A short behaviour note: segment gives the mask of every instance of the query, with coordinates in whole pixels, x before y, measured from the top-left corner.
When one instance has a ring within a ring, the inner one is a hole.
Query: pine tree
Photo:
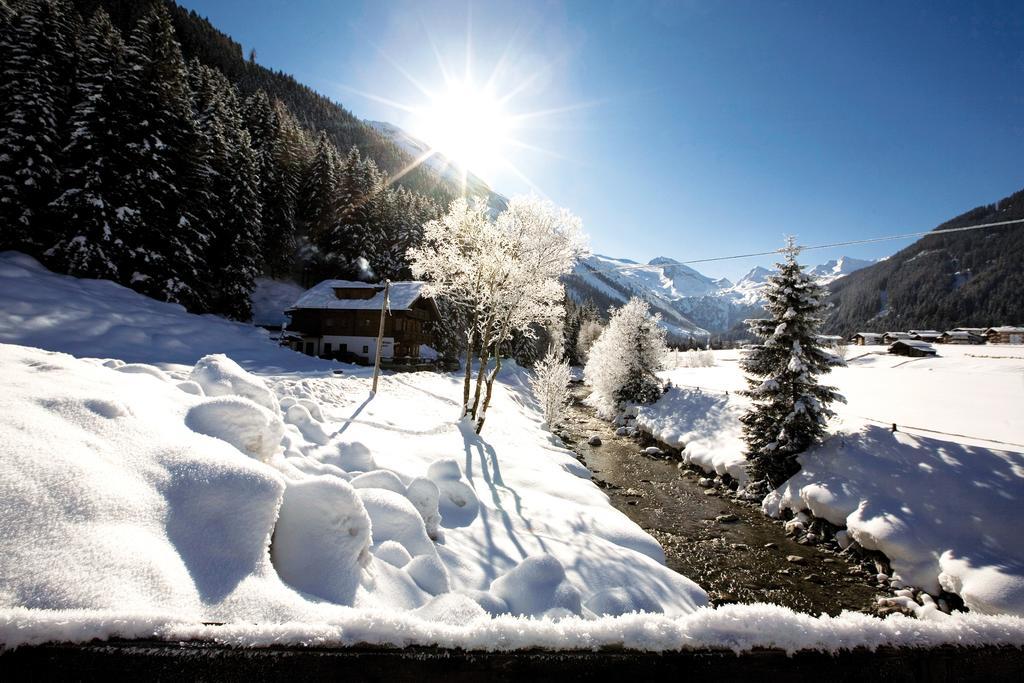
[[[121,130],[126,121],[121,89],[125,73],[125,46],[120,34],[102,9],[98,9],[88,24],[80,41],[80,64],[76,81],[74,103],[70,121],[70,141],[63,153],[65,170],[61,183],[64,192],[51,204],[54,224],[64,233],[46,253],[47,262],[54,269],[76,276],[116,280],[127,262],[127,229],[118,210],[123,203],[122,175],[118,172],[122,143]]]
[[[294,149],[296,141],[288,128],[297,126],[280,102],[272,103],[261,89],[245,100],[243,111],[246,129],[249,133],[259,180],[264,261],[267,274],[278,277],[288,274],[293,264],[296,246],[296,199],[300,169],[299,150]]]
[[[130,105],[130,123],[125,128],[125,193],[132,201],[120,210],[132,226],[132,272],[128,281],[134,288],[152,297],[181,303],[193,310],[204,310],[202,278],[207,274],[204,258],[210,236],[193,212],[204,202],[205,163],[191,108],[191,97],[185,65],[165,5],[157,2],[140,20],[132,32],[128,44],[129,75],[123,96]]]
[[[21,8],[19,13],[7,19],[8,24],[0,34],[0,53],[4,69],[0,92],[0,248],[14,248],[38,254],[53,242],[53,234],[45,223],[47,208],[58,192],[62,136],[75,53],[74,39],[75,25],[72,12],[65,3],[55,0],[37,0]]]
[[[373,277],[376,273],[366,273],[366,265],[376,258],[375,250],[383,243],[382,219],[387,198],[383,191],[383,178],[372,159],[362,157],[357,147],[352,147],[342,164],[338,188],[339,218],[328,239],[331,251],[335,256],[340,270],[346,277]]]
[[[203,164],[203,188],[190,196],[202,198],[193,213],[206,223],[210,239],[205,258],[209,271],[204,280],[204,300],[209,311],[247,321],[251,316],[250,296],[261,267],[259,246],[261,239],[259,184],[258,173],[248,131],[243,128],[240,107],[235,90],[221,73],[194,61],[189,66],[198,136]]]
[[[754,492],[763,493],[766,486],[774,489],[800,469],[796,457],[824,435],[827,421],[833,414],[829,407],[830,402],[845,400],[831,387],[820,385],[816,377],[842,362],[818,344],[816,337],[824,308],[825,289],[803,270],[796,260],[800,250],[791,237],[783,250],[784,260],[777,264],[778,272],[769,277],[766,292],[768,319],[747,320],[751,333],[762,341],[740,363],[747,376],[748,390],[743,393],[753,401],[751,407],[741,419],[748,448],[748,471]]]
[[[333,235],[340,217],[338,205],[338,189],[341,164],[334,146],[325,133],[321,133],[317,141],[314,155],[304,182],[303,198],[301,203],[303,220],[306,227],[306,234],[309,240],[319,251],[322,259],[330,259],[333,248]]]

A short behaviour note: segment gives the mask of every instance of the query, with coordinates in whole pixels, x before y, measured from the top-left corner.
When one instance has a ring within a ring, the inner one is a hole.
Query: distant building
[[[886,331],[883,338],[886,344],[891,344],[900,340],[908,340],[913,339],[912,335],[908,332]]]
[[[889,347],[888,352],[892,354],[905,356],[916,357],[935,356],[937,351],[928,343],[916,340],[908,339],[903,339],[895,342]]]
[[[852,337],[852,342],[858,345],[880,345],[884,343],[884,333],[863,332],[859,332]]]
[[[909,333],[912,339],[928,342],[930,343],[938,341],[942,335],[941,332],[934,330],[910,330]]]
[[[384,285],[341,280],[325,280],[305,292],[286,313],[291,318],[286,327],[285,338],[293,349],[310,355],[356,361],[372,361],[375,356],[380,317],[384,299]],[[393,282],[390,286],[381,352],[382,359],[419,359],[421,345],[431,345],[433,340],[425,325],[441,318],[434,300],[423,296],[424,282]]]
[[[956,332],[967,332],[978,335],[984,337],[986,332],[989,328],[979,327],[956,327],[949,331]]]
[[[817,335],[816,339],[818,343],[824,346],[835,346],[843,344],[845,341],[842,336],[830,335]]]
[[[939,341],[946,344],[959,344],[963,345],[970,344],[984,344],[986,340],[985,336],[966,330],[958,329],[949,331],[943,333]]]
[[[1014,345],[1024,344],[1024,327],[1012,326],[1002,326],[989,328],[985,331],[985,335],[989,343],[996,344],[1016,344]]]

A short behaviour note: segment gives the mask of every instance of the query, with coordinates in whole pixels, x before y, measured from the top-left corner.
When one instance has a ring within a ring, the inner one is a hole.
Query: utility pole
[[[385,279],[385,284],[383,292],[383,299],[380,314],[380,320],[375,352],[375,359],[373,376],[371,393],[375,394],[377,390],[382,349],[383,335],[385,327],[385,315],[389,308],[389,293],[390,281]]]

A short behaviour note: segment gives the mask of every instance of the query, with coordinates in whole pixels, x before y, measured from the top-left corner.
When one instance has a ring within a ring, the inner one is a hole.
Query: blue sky
[[[507,195],[535,189],[581,216],[595,252],[645,261],[660,255],[686,260],[777,248],[788,232],[805,244],[871,237],[929,228],[961,212],[1024,188],[1024,13],[1020,2],[594,2],[273,2],[269,0],[187,0],[183,2],[256,53],[260,64],[290,73],[360,116],[415,129],[415,116],[389,102],[415,106],[425,103],[413,80],[434,91],[444,82],[439,62],[458,72],[464,68],[468,41],[474,80],[482,83],[492,74],[499,94],[526,83],[505,106],[513,114],[548,112],[525,120],[515,136],[527,146],[510,148],[506,156],[519,172],[499,168],[488,180]],[[842,255],[876,259],[907,245],[905,241],[805,254],[804,260],[817,263]],[[750,259],[697,266],[708,275],[735,278],[770,259]]]

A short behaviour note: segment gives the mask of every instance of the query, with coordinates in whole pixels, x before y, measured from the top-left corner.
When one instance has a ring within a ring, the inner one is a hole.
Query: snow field
[[[0,365],[8,387],[0,402],[0,609],[6,613],[109,610],[124,614],[164,614],[189,623],[342,623],[353,608],[397,615],[419,609],[488,618],[502,614],[596,619],[606,606],[617,612],[645,609],[680,616],[707,603],[706,594],[692,582],[665,568],[659,545],[611,507],[576,460],[543,431],[522,370],[513,367],[496,390],[492,433],[484,440],[455,418],[461,387],[454,377],[431,375],[384,377],[379,394],[370,401],[365,378],[292,376],[259,378],[222,355],[205,356],[187,370],[89,360],[18,346],[0,345]],[[340,400],[323,404],[313,396],[334,396]]]
[[[984,614],[1006,613],[1024,615],[1024,550],[1018,541],[1017,522],[1024,496],[1024,425],[1013,406],[1024,406],[1024,348],[1004,346],[942,346],[939,358],[915,359],[887,355],[881,347],[851,347],[847,365],[822,378],[846,396],[848,403],[835,405],[834,437],[800,457],[802,470],[766,499],[762,508],[770,515],[806,511],[847,529],[848,536],[866,548],[880,550],[890,558],[896,586],[907,585],[938,593],[940,588],[959,594],[971,610]],[[683,458],[710,472],[723,473],[742,468],[744,447],[739,419],[746,407],[745,399],[734,392],[745,387],[736,351],[717,352],[715,368],[681,368],[661,373],[675,385],[655,404],[638,408],[637,426],[672,446],[683,449]],[[890,432],[894,421],[900,431]]]

